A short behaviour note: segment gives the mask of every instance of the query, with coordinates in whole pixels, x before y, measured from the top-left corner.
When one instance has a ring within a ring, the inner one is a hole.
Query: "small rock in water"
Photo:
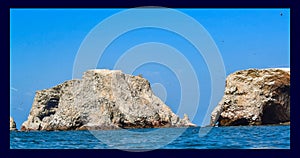
[[[16,131],[17,130],[15,121],[14,120],[11,116],[10,119],[10,131]]]

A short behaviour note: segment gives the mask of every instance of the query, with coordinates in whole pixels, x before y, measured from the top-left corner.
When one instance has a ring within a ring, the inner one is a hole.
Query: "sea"
[[[290,125],[278,125],[276,126],[241,126],[219,127],[166,128],[144,129],[128,129],[116,130],[94,131],[36,131],[26,132],[10,131],[10,148],[13,149],[115,149],[131,151],[145,151],[159,149],[290,149]]]

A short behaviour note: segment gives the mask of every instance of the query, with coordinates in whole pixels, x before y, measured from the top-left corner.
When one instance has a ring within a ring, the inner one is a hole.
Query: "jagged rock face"
[[[12,131],[17,130],[15,121],[14,120],[11,116],[10,119],[10,131]]]
[[[248,70],[239,71],[229,75],[226,80],[225,94],[222,99],[212,113],[211,118],[211,125],[214,126],[217,122],[219,126],[250,125],[275,124],[290,121],[290,69],[250,69]]]
[[[30,114],[27,121],[22,124],[22,130],[74,130],[97,129],[139,128],[166,127],[170,127],[195,126],[187,118],[181,119],[171,111],[172,110],[157,97],[152,92],[149,82],[145,79],[139,76],[135,76],[124,74],[120,71],[116,70],[90,70],[84,73],[82,80],[72,80],[68,81],[49,89],[38,91],[36,93]]]

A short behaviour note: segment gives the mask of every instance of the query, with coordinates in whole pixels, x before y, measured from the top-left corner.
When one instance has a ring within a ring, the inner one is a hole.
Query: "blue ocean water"
[[[10,148],[13,149],[76,149],[122,149],[126,150],[131,149],[145,149],[149,150],[158,148],[163,149],[290,149],[290,126],[243,126],[221,127],[202,127],[204,128],[197,127],[184,129],[182,128],[171,128],[149,129],[116,130],[106,131],[53,131],[49,132],[45,131],[25,132],[10,132]]]

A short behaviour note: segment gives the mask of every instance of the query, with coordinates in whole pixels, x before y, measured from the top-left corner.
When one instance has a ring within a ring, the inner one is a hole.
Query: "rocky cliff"
[[[14,131],[17,130],[15,121],[14,120],[11,116],[10,119],[10,131]]]
[[[147,80],[139,76],[134,76],[125,74],[118,70],[104,70],[90,70],[85,72],[81,80],[70,80],[49,89],[37,91],[34,100],[28,119],[22,125],[21,130],[74,130],[97,129],[141,128],[166,127],[173,127],[194,126],[187,117],[181,119],[171,111],[172,110],[157,97],[153,93],[151,89],[150,84]]]
[[[275,124],[290,121],[290,69],[275,69],[250,69],[236,72],[228,76],[226,80],[225,94],[222,99],[212,113],[211,118],[211,125],[213,126],[217,124],[220,126],[249,125]]]

